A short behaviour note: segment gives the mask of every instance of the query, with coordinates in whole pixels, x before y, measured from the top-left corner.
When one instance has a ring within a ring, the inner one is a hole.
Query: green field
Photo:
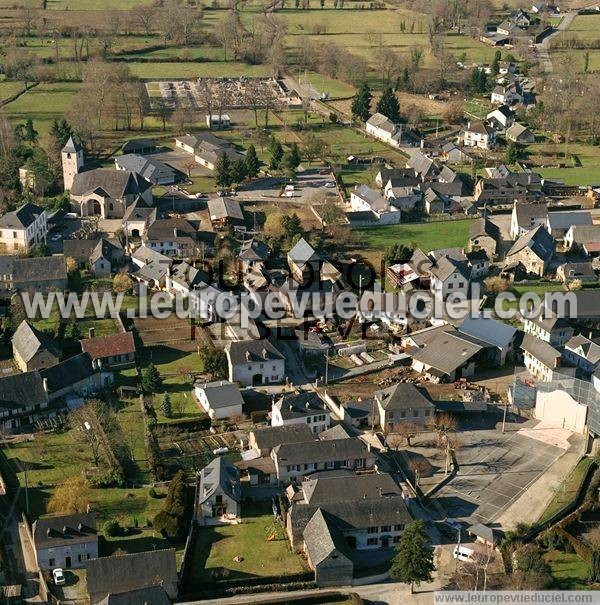
[[[394,225],[353,231],[358,236],[362,248],[375,251],[381,254],[390,246],[395,243],[414,244],[426,252],[433,249],[452,247],[464,247],[467,242],[471,220],[451,220],[427,223]]]
[[[554,582],[554,587],[563,590],[589,590],[590,588],[586,581],[589,565],[584,561],[575,553],[565,553],[558,551],[551,551],[545,555],[545,559],[550,565]]]
[[[208,526],[199,528],[193,554],[194,560],[192,566],[195,571],[194,576],[195,580],[202,583],[209,583],[219,579],[237,579],[260,576],[282,576],[299,573],[305,570],[300,557],[291,552],[283,528],[274,524],[272,511],[269,503],[243,504],[241,514],[243,522],[238,525]],[[268,536],[276,532],[276,540],[267,541]],[[238,556],[243,557],[242,561],[236,563],[233,559]]]

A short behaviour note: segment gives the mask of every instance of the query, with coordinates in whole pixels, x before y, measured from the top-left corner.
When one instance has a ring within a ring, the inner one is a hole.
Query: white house
[[[194,393],[198,401],[206,413],[214,420],[229,418],[233,416],[240,416],[242,413],[243,400],[239,388],[233,383],[226,381],[215,381],[217,382],[203,383],[198,382],[194,386]]]
[[[228,129],[231,125],[231,120],[229,114],[206,114],[205,117],[207,127],[212,130],[215,129]]]
[[[515,121],[515,112],[510,109],[507,105],[502,105],[487,114],[486,119],[491,125],[501,130],[504,130],[510,127]]]
[[[392,146],[398,147],[400,138],[398,135],[398,128],[391,120],[381,113],[375,113],[365,122],[366,133]]]
[[[232,341],[225,350],[229,368],[229,381],[238,382],[244,386],[256,386],[266,384],[275,384],[283,382],[285,375],[285,358],[270,341],[263,339],[259,340]]]
[[[35,204],[28,202],[19,207],[18,209],[7,213],[0,217],[0,252],[5,253],[27,253],[31,247],[39,243],[45,243],[48,229],[47,224],[47,215],[45,210]]]
[[[329,409],[316,392],[310,391],[306,392],[285,394],[277,400],[272,403],[271,414],[271,426],[284,426],[294,424],[307,424],[314,434],[318,434],[330,427],[330,413]]]
[[[493,147],[496,141],[496,132],[491,126],[482,121],[478,121],[476,122],[469,122],[463,133],[463,141],[465,146],[470,147],[475,147],[487,150]]]

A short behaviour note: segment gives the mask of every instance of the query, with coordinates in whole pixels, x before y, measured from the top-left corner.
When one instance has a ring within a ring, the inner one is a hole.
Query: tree
[[[162,400],[161,405],[161,411],[163,415],[167,418],[172,418],[172,405],[170,395],[167,393],[165,393]]]
[[[263,230],[266,235],[274,238],[281,237],[284,231],[283,222],[284,217],[281,213],[277,212],[269,213],[263,226]]]
[[[117,273],[113,279],[112,288],[114,292],[131,292],[133,288],[133,282],[131,278],[125,273]]]
[[[365,121],[370,117],[370,109],[372,98],[372,94],[369,85],[365,82],[363,82],[357,91],[353,99],[351,107],[352,115],[360,120]]]
[[[74,342],[78,342],[82,337],[81,331],[77,322],[73,320],[67,326],[64,333],[65,338]]]
[[[416,424],[409,422],[401,422],[394,425],[393,432],[387,439],[388,440],[394,436],[394,434],[407,444],[407,446],[411,446],[411,439],[415,436],[418,431],[418,428]],[[398,446],[394,449],[398,449],[399,443]]]
[[[205,349],[201,351],[200,356],[204,371],[210,375],[213,380],[222,379],[226,378],[228,374],[228,365],[227,358],[223,350],[217,349]]]
[[[286,239],[290,240],[296,236],[300,236],[304,234],[302,227],[301,221],[297,214],[293,213],[292,215],[285,215],[282,220],[282,224],[284,232]]]
[[[400,121],[400,112],[398,100],[391,87],[387,86],[381,96],[377,103],[376,110],[391,120],[392,122],[397,123]]]
[[[238,184],[243,182],[247,175],[246,163],[245,158],[239,158],[232,164],[230,173],[231,177],[231,181]]]
[[[600,551],[596,547],[592,552],[591,556],[591,560],[588,575],[588,580],[590,583],[597,584],[600,580]]]
[[[224,152],[219,158],[215,167],[215,172],[216,174],[215,179],[217,186],[222,187],[230,187],[232,183],[231,161],[227,155]]]
[[[162,379],[159,370],[155,367],[153,363],[150,363],[149,366],[142,371],[141,385],[143,390],[148,393],[154,393],[161,389],[162,383]]]
[[[86,512],[89,500],[89,490],[82,476],[74,476],[66,479],[56,487],[46,506],[47,513],[72,514],[82,513]]]
[[[271,158],[270,165],[271,169],[277,169],[280,164],[284,154],[283,148],[280,142],[273,136],[270,143],[269,149]]]
[[[493,61],[491,66],[491,70],[493,75],[497,75],[498,74],[500,70],[499,65],[501,58],[501,51],[497,50],[495,53]]]
[[[324,222],[329,226],[342,222],[345,216],[344,210],[334,201],[330,199],[327,199],[320,209],[320,214]]]
[[[184,473],[180,470],[175,475],[171,481],[168,490],[163,509],[154,517],[153,523],[153,527],[163,535],[170,538],[177,538],[183,536],[185,532],[186,490]]]
[[[447,103],[444,109],[443,113],[443,117],[444,121],[451,125],[460,124],[463,119],[464,113],[464,108],[462,100],[454,100]]]
[[[508,141],[507,145],[504,152],[504,162],[509,165],[514,164],[519,160],[521,154],[519,146],[513,141]]]
[[[257,156],[255,147],[251,144],[248,148],[246,153],[245,160],[245,167],[247,176],[251,179],[256,178],[259,172],[260,166],[260,162]]]
[[[68,274],[71,275],[76,272],[78,268],[78,264],[77,261],[72,257],[68,256],[65,258],[65,262]]]
[[[449,413],[437,413],[426,423],[428,428],[436,433],[438,445],[445,445],[447,440],[448,434],[456,430],[457,422],[454,416]]]
[[[41,243],[34,244],[29,250],[28,256],[33,258],[34,257],[42,257],[49,256],[51,252],[48,246],[44,243],[40,242]]]
[[[306,158],[309,164],[315,159],[323,156],[325,152],[326,146],[323,140],[317,137],[313,133],[309,133],[305,138],[303,150]]]
[[[123,529],[120,525],[118,521],[114,520],[109,520],[104,523],[103,528],[103,532],[106,537],[113,537],[121,535],[123,533]]]
[[[428,545],[428,538],[423,520],[416,520],[406,527],[402,535],[393,560],[390,573],[391,577],[409,585],[412,595],[415,583],[418,587],[421,582],[432,582],[432,573],[435,569],[433,561],[433,548]]]

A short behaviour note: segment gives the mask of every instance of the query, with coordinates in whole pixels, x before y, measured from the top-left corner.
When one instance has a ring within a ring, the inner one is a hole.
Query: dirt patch
[[[196,325],[195,330],[195,339],[192,341],[192,327],[188,320],[175,317],[170,317],[166,319],[159,319],[152,317],[146,318],[135,318],[133,321],[135,329],[144,347],[149,347],[161,344],[167,344],[171,347],[183,351],[190,351],[195,350],[199,347],[204,348],[212,346],[212,342],[206,330],[201,326]]]

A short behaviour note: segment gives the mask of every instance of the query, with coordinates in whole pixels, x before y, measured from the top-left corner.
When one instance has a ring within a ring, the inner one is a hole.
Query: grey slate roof
[[[170,605],[171,602],[164,589],[160,586],[149,587],[125,592],[116,594],[110,594],[100,601],[98,605]]]
[[[122,199],[127,195],[139,195],[147,190],[152,186],[149,182],[139,175],[133,172],[106,168],[98,168],[86,171],[75,175],[72,187],[70,193],[75,196],[81,196],[88,195],[97,190],[101,190],[107,194],[107,196],[113,199]]]
[[[65,153],[75,153],[78,151],[84,149],[80,142],[78,138],[71,135],[62,150]]]
[[[261,340],[235,341],[230,342],[227,348],[231,361],[233,365],[246,363],[249,361],[276,360],[285,359],[284,355],[269,341],[265,339],[259,339]]]
[[[481,538],[490,543],[495,544],[499,542],[502,539],[503,533],[501,530],[497,529],[478,523],[469,527],[467,531],[471,534]]]
[[[521,345],[522,349],[528,353],[548,367],[552,368],[556,367],[561,356],[560,352],[553,347],[547,342],[537,338],[530,334],[525,334]]]
[[[515,328],[505,323],[492,318],[478,317],[466,317],[458,328],[460,332],[486,343],[503,349],[507,347],[513,339],[517,331]]]
[[[310,261],[315,261],[320,260],[319,256],[309,243],[302,237],[288,253],[288,259],[301,266]]]
[[[238,256],[239,259],[247,261],[266,261],[269,256],[269,249],[267,245],[260,241],[253,238],[242,243]]]
[[[369,454],[366,445],[359,438],[351,438],[347,439],[339,439],[320,441],[316,441],[288,444],[283,444],[276,446],[273,450],[277,457],[278,463],[284,465],[297,464],[366,458]]]
[[[399,382],[391,386],[374,392],[374,396],[384,409],[390,411],[420,409],[436,409],[432,401],[427,392],[411,383],[405,383]]]
[[[40,372],[41,377],[47,380],[48,390],[49,393],[54,393],[88,378],[93,375],[96,371],[93,365],[91,356],[87,353],[83,353],[69,358],[50,368],[43,368]]]
[[[17,411],[26,405],[29,406],[46,404],[48,400],[47,394],[44,389],[42,377],[38,371],[32,371],[0,378],[0,408]]]
[[[156,148],[157,144],[155,140],[151,138],[141,138],[139,139],[132,139],[126,142],[122,145],[121,149],[124,154],[137,153],[147,152],[147,150]]]
[[[242,221],[244,220],[243,212],[240,204],[238,201],[228,197],[218,197],[216,198],[209,199],[208,204],[208,208],[211,220],[215,220],[232,219]]]
[[[87,574],[87,588],[90,595],[121,593],[133,590],[155,586],[165,583],[174,586],[178,583],[175,549],[149,551],[138,553],[97,558],[86,561],[85,565]]]
[[[52,548],[88,542],[93,541],[97,541],[96,518],[95,513],[87,513],[85,514],[75,514],[41,518],[35,521],[32,526],[32,530],[35,546],[37,550],[44,548]]]
[[[492,222],[486,218],[481,218],[476,220],[470,225],[469,234],[470,239],[472,239],[486,235],[498,241],[500,237],[500,228]]]
[[[528,247],[541,259],[547,261],[553,256],[556,247],[556,243],[554,239],[542,225],[538,226],[519,237],[508,252],[507,256],[513,255]]]
[[[340,502],[360,500],[379,496],[402,495],[402,490],[389,473],[371,473],[359,475],[323,477],[307,480],[300,483],[307,505],[320,505]]]
[[[211,408],[214,410],[235,405],[243,405],[243,399],[239,389],[234,383],[227,381],[217,381],[206,383],[196,383],[195,387],[203,390]]]
[[[345,539],[337,527],[334,519],[326,512],[318,509],[314,514],[306,526],[304,530],[303,536],[310,560],[313,566],[317,566],[329,556],[342,556],[352,562],[350,548]]]
[[[37,329],[24,319],[18,327],[12,338],[12,344],[19,354],[20,357],[26,362],[30,361],[36,354],[42,350],[46,350],[56,358],[60,358],[61,352],[57,345],[51,337]]]
[[[125,155],[115,158],[115,163],[119,170],[127,171],[139,174],[150,183],[157,184],[165,179],[169,179],[173,183],[176,179],[177,172],[170,166],[156,159],[133,153],[130,153]]]
[[[431,269],[431,273],[441,281],[445,281],[452,275],[457,272],[461,275],[468,281],[471,273],[470,269],[466,263],[462,261],[454,259],[449,256],[442,256]]]
[[[26,258],[21,258],[10,256],[0,256],[0,276],[9,275],[12,281],[19,284],[31,282],[42,282],[50,280],[67,280],[67,274],[66,264],[64,255],[60,254],[46,257]]]
[[[8,212],[1,217],[0,218],[0,228],[9,229],[16,229],[21,230],[25,229],[34,223],[37,219],[44,211],[44,209],[33,203],[29,202],[24,204],[14,211]]]
[[[562,211],[556,212],[548,212],[548,223],[551,230],[567,230],[572,226],[589,226],[593,224],[591,213],[588,211],[570,211],[566,212]]]
[[[308,425],[304,424],[293,424],[271,427],[254,429],[253,433],[257,448],[261,450],[271,450],[276,446],[285,443],[296,443],[314,440],[315,437]]]
[[[319,412],[330,412],[326,405],[316,392],[312,391],[285,394],[273,404],[280,410],[283,420],[289,420],[297,418],[302,418],[307,415],[312,415]]]
[[[353,436],[342,424],[338,424],[334,426],[321,432],[318,436],[319,440],[342,439],[346,438],[350,438]]]
[[[240,502],[241,498],[241,491],[239,471],[227,458],[220,456],[213,460],[200,471],[199,499],[199,503],[204,502],[216,492],[220,490],[236,502]]]

